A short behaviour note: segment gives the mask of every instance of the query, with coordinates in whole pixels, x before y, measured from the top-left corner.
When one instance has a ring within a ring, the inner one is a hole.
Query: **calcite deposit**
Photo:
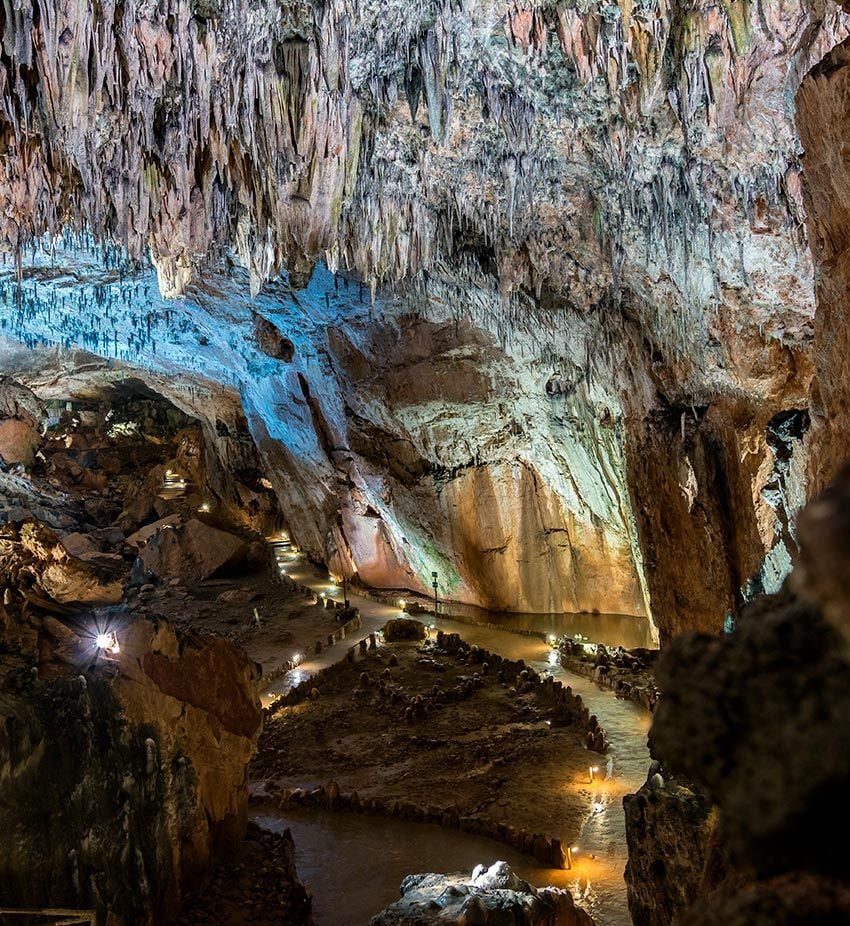
[[[23,903],[74,896],[127,924],[173,918],[188,881],[207,878],[219,848],[233,848],[244,827],[244,777],[258,722],[253,661],[231,645],[241,641],[281,683],[306,640],[317,657],[342,633],[299,612],[290,629],[263,626],[300,610],[276,599],[300,586],[265,573],[254,589],[246,570],[270,567],[265,538],[294,543],[306,567],[398,600],[544,615],[630,615],[667,656],[650,679],[645,658],[598,651],[592,673],[624,695],[659,708],[651,744],[663,761],[628,807],[632,845],[667,840],[678,847],[675,865],[654,850],[630,863],[634,917],[660,926],[677,915],[742,921],[802,903],[794,878],[844,904],[842,855],[815,835],[815,794],[841,808],[847,751],[823,748],[846,718],[846,488],[840,484],[799,514],[843,468],[850,430],[849,254],[850,2],[813,0],[4,0],[0,17],[0,585],[3,590],[1,656],[13,655],[0,787],[13,789],[15,851],[0,856]],[[126,615],[126,637],[104,666],[70,659],[85,625],[114,614]],[[33,797],[47,779],[50,808],[73,838],[48,859],[48,822]],[[68,729],[86,746],[86,769],[73,778]],[[469,916],[483,922],[510,913],[480,901]],[[550,653],[567,664],[585,648],[577,638]],[[585,745],[605,749],[603,731],[587,722]],[[192,632],[216,602],[209,639]],[[110,894],[129,881],[141,887],[119,903]],[[306,894],[282,892],[307,919]],[[51,877],[24,880],[20,859]],[[718,884],[716,908],[698,904]],[[414,721],[423,701],[404,702]],[[761,775],[753,794],[740,781]]]
[[[488,926],[509,922],[530,926],[593,926],[590,917],[575,905],[571,893],[555,888],[536,889],[515,875],[505,862],[496,862],[489,868],[478,866],[468,878],[461,874],[444,875],[434,874],[411,875],[400,885],[402,898],[371,919],[371,926],[428,926],[441,923]]]
[[[4,13],[2,237],[17,266],[7,277],[6,345],[79,347],[125,364],[216,429],[210,405],[238,402],[299,544],[364,583],[428,591],[435,570],[444,596],[499,609],[611,611],[649,616],[664,641],[684,627],[718,628],[746,599],[749,579],[773,589],[789,567],[794,513],[806,495],[806,411],[820,329],[809,240],[819,194],[802,176],[797,122],[808,150],[805,75],[847,35],[847,16],[836,3],[588,3],[488,0],[425,4],[340,0],[324,4],[138,2],[80,7],[12,3]],[[777,417],[798,413],[802,424],[780,448],[769,438]],[[841,375],[820,369],[817,396]],[[793,97],[803,83],[796,124]]]

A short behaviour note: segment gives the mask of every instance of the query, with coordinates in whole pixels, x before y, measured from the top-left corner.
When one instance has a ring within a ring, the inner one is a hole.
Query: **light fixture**
[[[210,510],[210,504],[205,501],[200,506],[198,510],[203,513],[208,513]]]
[[[398,605],[401,610],[404,611],[406,610],[406,606],[407,604],[405,599],[399,599],[398,601]]]
[[[114,631],[108,631],[104,632],[98,632],[95,638],[95,648],[101,651],[115,655],[120,652],[120,648],[117,637]]]

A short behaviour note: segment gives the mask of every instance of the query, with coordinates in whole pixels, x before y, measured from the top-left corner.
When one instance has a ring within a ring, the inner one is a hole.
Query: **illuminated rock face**
[[[95,908],[113,924],[159,924],[173,919],[186,892],[199,888],[220,856],[232,852],[244,835],[247,818],[247,768],[261,724],[253,664],[228,641],[212,637],[200,640],[178,637],[170,626],[137,620],[128,627],[117,624],[121,650],[117,659],[74,675],[52,660],[59,630],[63,657],[88,666],[93,656],[92,641],[78,636],[55,620],[32,618],[22,633],[21,669],[6,655],[3,667],[4,698],[0,716],[0,761],[4,770],[0,785],[7,837],[0,848],[0,876],[5,904],[27,907],[62,906]],[[17,628],[6,627],[6,644],[13,646]],[[37,660],[38,675],[27,666]]]
[[[30,465],[41,441],[40,426],[45,416],[43,408],[34,394],[10,378],[0,375],[0,459],[8,464],[20,463]]]
[[[430,590],[430,573],[437,570],[444,595],[497,608],[651,612],[663,639],[690,625],[716,630],[742,600],[741,587],[768,556],[759,581],[771,588],[788,567],[792,516],[805,496],[803,427],[776,443],[776,421],[808,411],[815,298],[800,179],[799,144],[791,101],[805,73],[847,34],[847,17],[835,4],[712,2],[691,11],[659,0],[642,3],[391,2],[336,0],[324,4],[133,2],[81,10],[53,2],[5,15],[5,157],[0,178],[0,235],[13,250],[35,235],[80,227],[154,263],[161,294],[188,298],[168,305],[150,290],[150,276],[106,271],[75,247],[56,258],[78,289],[96,275],[85,301],[75,304],[43,257],[30,258],[40,285],[9,327],[20,340],[44,339],[146,367],[202,419],[223,392],[240,400],[296,539],[311,553],[372,583]],[[208,385],[206,401],[183,388],[201,374]],[[329,267],[365,280],[351,287]],[[60,324],[62,310],[81,328]]]
[[[806,78],[797,96],[797,120],[805,150],[805,190],[807,194],[809,233],[818,270],[817,285],[818,310],[815,323],[814,354],[817,375],[812,388],[813,433],[810,471],[813,488],[821,489],[833,478],[850,454],[850,329],[847,322],[847,307],[850,300],[850,162],[847,150],[847,130],[850,125],[850,44],[846,41],[833,50]]]

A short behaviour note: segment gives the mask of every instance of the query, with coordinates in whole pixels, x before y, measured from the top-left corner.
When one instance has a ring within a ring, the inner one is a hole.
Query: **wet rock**
[[[575,904],[570,893],[556,888],[536,889],[515,875],[505,862],[496,862],[489,869],[479,865],[468,878],[460,874],[419,874],[406,876],[401,885],[401,898],[371,919],[371,926],[426,926],[447,922],[477,926],[499,926],[506,923],[521,922],[527,926],[593,926],[590,917]]]

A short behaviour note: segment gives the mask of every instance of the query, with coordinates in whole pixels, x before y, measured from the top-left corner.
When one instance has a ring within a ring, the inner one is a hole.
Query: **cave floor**
[[[323,642],[340,627],[335,612],[284,590],[266,568],[251,573],[218,577],[185,586],[174,583],[151,587],[140,594],[133,610],[152,616],[160,615],[184,628],[223,636],[240,646],[250,658],[261,666],[263,676],[267,677],[293,661],[300,662],[306,654],[314,653],[316,642]]]

